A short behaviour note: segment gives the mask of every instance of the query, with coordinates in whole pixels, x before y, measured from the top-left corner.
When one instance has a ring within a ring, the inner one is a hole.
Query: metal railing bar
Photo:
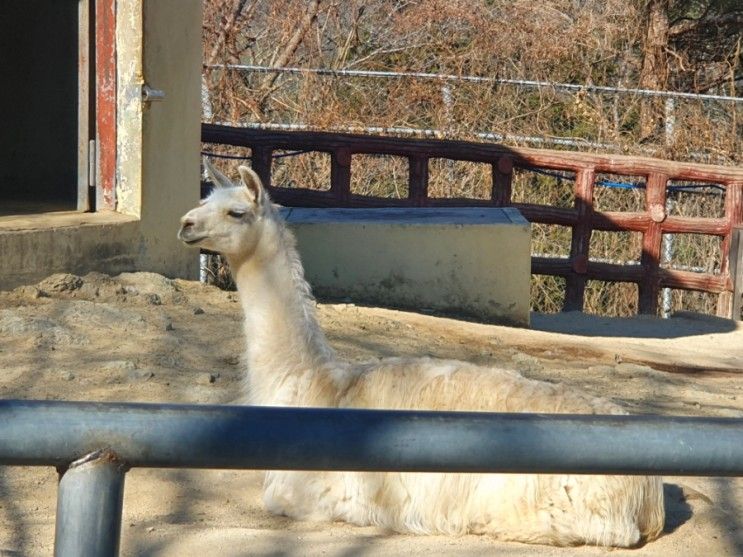
[[[642,416],[624,416],[407,411],[318,408],[290,408],[0,400],[0,465],[42,465],[65,466],[79,457],[109,447],[127,467],[397,471],[418,472],[632,474],[743,476],[743,419]]]
[[[272,67],[256,65],[236,64],[212,64],[203,66],[208,69],[223,69],[259,73],[280,73],[298,75],[305,75],[310,74],[337,77],[364,77],[390,79],[415,78],[439,81],[462,82],[511,85],[537,89],[548,88],[556,90],[577,92],[582,91],[603,93],[624,94],[653,97],[725,101],[737,103],[743,102],[743,98],[730,96],[672,91],[662,91],[634,88],[603,86],[588,84],[573,84],[531,80],[498,78],[483,76],[476,76],[419,72],[405,72],[343,69],[287,67]]]
[[[550,137],[541,137],[512,134],[504,134],[493,132],[474,132],[473,135],[480,140],[501,142],[508,141],[539,144],[544,145],[558,145],[572,147],[586,147],[609,150],[618,149],[617,145],[595,142],[580,138]],[[322,128],[323,131],[336,131],[342,133],[356,133],[378,135],[396,135],[440,139],[449,136],[447,131],[439,129],[425,128],[370,126],[352,126],[335,126],[328,128]],[[263,130],[292,131],[312,131],[316,128],[308,124],[300,123],[247,122],[209,122],[215,125]],[[643,152],[650,153],[654,151],[650,148],[643,148]]]

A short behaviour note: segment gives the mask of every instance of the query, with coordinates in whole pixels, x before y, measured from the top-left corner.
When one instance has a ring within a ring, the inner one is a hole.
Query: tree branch
[[[698,19],[688,19],[678,20],[671,25],[669,29],[669,35],[673,37],[690,32],[694,31],[702,26],[718,26],[739,24],[743,24],[743,12],[735,11],[720,15],[709,17],[705,17]],[[739,28],[737,32],[741,32]]]
[[[296,51],[309,28],[317,17],[321,0],[312,0],[309,4],[305,15],[289,41],[280,53],[276,52],[272,58],[269,65],[277,67],[283,67],[288,63]],[[268,75],[264,82],[259,89],[260,95],[257,105],[263,109],[266,101],[272,92],[272,87],[279,76],[278,72]]]

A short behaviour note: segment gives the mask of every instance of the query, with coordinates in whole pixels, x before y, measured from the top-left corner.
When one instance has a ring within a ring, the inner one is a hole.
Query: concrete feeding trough
[[[354,302],[421,311],[431,310],[469,317],[489,322],[529,326],[530,264],[530,225],[515,208],[468,208],[418,208],[330,209],[284,208],[284,216],[296,236],[308,279],[318,297],[334,300],[349,299]]]

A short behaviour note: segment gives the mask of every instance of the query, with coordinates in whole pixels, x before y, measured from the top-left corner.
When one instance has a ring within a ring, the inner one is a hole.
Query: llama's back
[[[562,545],[583,544],[630,546],[660,536],[664,521],[662,482],[660,478],[636,476],[537,475],[517,474],[363,474],[374,486],[370,495],[375,523],[404,532],[453,534],[486,533],[502,539]],[[515,372],[448,360],[391,358],[364,367],[338,403],[342,407],[508,412],[623,414],[623,410],[612,402],[587,395],[561,385],[527,379]]]
[[[465,362],[427,358],[389,358],[363,367],[355,382],[343,393],[338,405],[342,407],[460,411],[563,413],[598,414],[621,414],[625,413],[620,407],[604,399],[599,399],[561,385],[528,379],[515,372],[497,368],[479,366]]]

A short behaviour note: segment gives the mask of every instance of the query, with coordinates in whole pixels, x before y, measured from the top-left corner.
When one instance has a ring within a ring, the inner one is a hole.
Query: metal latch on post
[[[142,97],[144,102],[159,102],[165,100],[165,92],[162,90],[155,89],[146,84],[142,85]]]

